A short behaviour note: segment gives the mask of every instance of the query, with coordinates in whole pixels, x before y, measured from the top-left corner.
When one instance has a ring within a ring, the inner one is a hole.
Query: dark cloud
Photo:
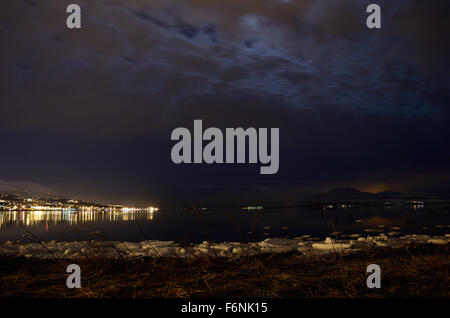
[[[415,183],[420,183],[419,176],[448,171],[449,151],[444,147],[450,136],[446,123],[449,118],[448,42],[445,37],[450,28],[444,13],[449,12],[449,1],[379,1],[382,8],[382,30],[369,30],[365,27],[366,7],[371,1],[194,0],[124,1],[79,1],[83,17],[82,30],[66,30],[65,25],[65,1],[27,1],[7,0],[2,2],[0,14],[0,70],[0,125],[6,140],[2,159],[3,175],[13,179],[45,181],[51,186],[94,197],[134,200],[158,199],[164,202],[178,201],[219,200],[222,192],[224,201],[239,197],[248,198],[263,191],[279,197],[296,189],[336,183],[375,182],[379,179],[405,184],[405,175],[415,174]],[[190,127],[196,118],[204,119],[205,125],[221,127],[281,127],[281,173],[270,177],[258,176],[258,167],[200,166],[174,166],[170,160],[170,131],[179,126]],[[428,185],[433,179],[424,177]]]

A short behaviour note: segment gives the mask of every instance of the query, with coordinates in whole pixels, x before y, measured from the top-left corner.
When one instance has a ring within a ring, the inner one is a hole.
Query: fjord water
[[[212,241],[216,242],[233,241],[259,241],[269,237],[291,238],[308,235],[313,238],[322,239],[337,231],[343,237],[350,234],[373,235],[385,233],[393,236],[411,234],[443,235],[450,232],[450,205],[433,205],[418,208],[403,206],[378,206],[323,210],[319,207],[274,208],[252,211],[237,209],[182,210],[176,209],[162,209],[157,212],[122,212],[110,213],[80,212],[73,213],[40,211],[0,211],[0,241],[13,241],[30,242],[40,241],[110,240],[137,242],[147,240],[162,240],[182,242],[193,242]]]

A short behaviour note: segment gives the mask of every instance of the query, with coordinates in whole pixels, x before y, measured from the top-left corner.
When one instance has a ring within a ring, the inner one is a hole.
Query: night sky
[[[450,77],[450,1],[398,0],[394,1],[330,0],[84,0],[1,0],[0,16],[0,180],[27,180],[43,184],[66,196],[107,202],[172,205],[199,204],[225,204],[246,201],[294,202],[298,194],[325,191],[333,187],[348,186],[375,192],[384,190],[446,192],[450,191]],[[259,175],[259,165],[174,165],[169,154],[174,143],[170,138],[172,130],[181,126],[192,130],[194,119],[202,119],[204,127],[280,127],[280,171],[274,175]],[[371,30],[366,27],[366,5],[377,2],[382,8],[382,30]],[[82,10],[82,30],[66,29],[66,5],[78,3]]]

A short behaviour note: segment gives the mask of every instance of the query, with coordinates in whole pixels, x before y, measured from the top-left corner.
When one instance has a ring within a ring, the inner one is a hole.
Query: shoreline
[[[345,254],[372,247],[383,247],[400,248],[412,244],[422,244],[447,245],[450,241],[450,233],[442,236],[434,236],[413,234],[396,237],[389,237],[384,234],[364,237],[355,234],[355,238],[338,240],[328,237],[322,241],[313,241],[306,235],[292,239],[276,238],[269,238],[259,242],[226,242],[222,243],[204,242],[200,244],[194,244],[182,245],[173,241],[165,241],[149,240],[140,242],[102,241],[93,240],[87,241],[55,242],[57,241],[30,243],[19,243],[8,241],[0,244],[0,255],[5,256],[45,259],[73,259],[86,257],[123,258],[163,257],[180,258],[193,258],[205,256],[209,257],[236,258],[268,254],[298,253],[304,255],[312,255],[334,253]]]

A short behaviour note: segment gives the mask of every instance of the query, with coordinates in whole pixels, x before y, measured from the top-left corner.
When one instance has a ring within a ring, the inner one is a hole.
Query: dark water
[[[442,235],[450,232],[450,206],[433,206],[416,209],[407,206],[373,207],[364,207],[341,209],[329,209],[324,212],[319,208],[271,209],[250,212],[236,209],[198,211],[162,210],[152,213],[148,212],[118,213],[113,214],[103,213],[82,213],[7,211],[0,212],[0,241],[13,240],[13,241],[32,242],[38,239],[44,241],[54,240],[61,241],[84,240],[90,239],[131,241],[156,240],[172,240],[182,242],[221,241],[258,241],[270,237],[279,237],[292,238],[303,235],[308,235],[322,239],[334,231],[340,231],[343,235],[359,233],[364,236],[395,231],[402,233],[395,235],[416,234]],[[376,233],[363,230],[376,230]],[[401,227],[393,230],[392,227]]]

